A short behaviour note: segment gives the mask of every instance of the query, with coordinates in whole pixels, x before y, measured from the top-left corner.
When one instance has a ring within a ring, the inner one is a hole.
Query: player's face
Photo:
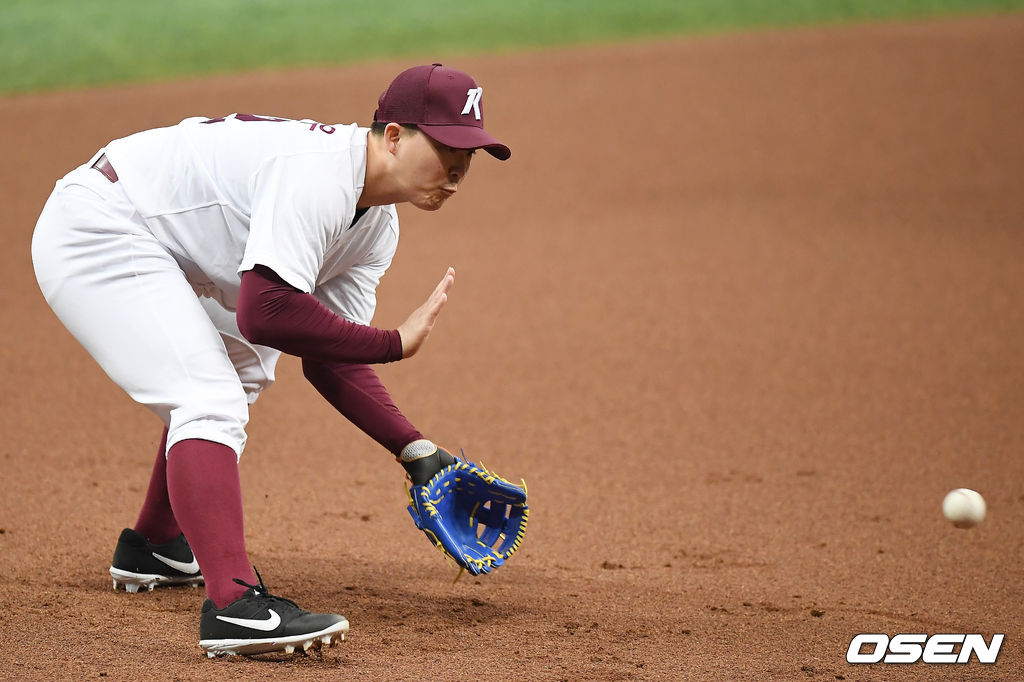
[[[439,209],[447,199],[454,195],[468,172],[473,154],[472,150],[455,149],[436,142],[424,133],[418,132],[403,138],[405,148],[402,152],[403,177],[408,201],[418,208],[431,211]]]

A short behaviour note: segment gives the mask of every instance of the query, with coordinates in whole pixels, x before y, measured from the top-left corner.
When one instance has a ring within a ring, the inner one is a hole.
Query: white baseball
[[[942,504],[943,515],[958,528],[970,528],[979,523],[986,517],[986,504],[982,496],[974,490],[962,488],[950,491],[945,497]]]

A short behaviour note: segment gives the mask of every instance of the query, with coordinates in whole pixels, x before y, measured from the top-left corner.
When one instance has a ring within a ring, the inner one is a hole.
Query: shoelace
[[[262,578],[255,566],[252,566],[258,580],[258,585],[252,585],[238,578],[233,579],[234,582],[255,591],[257,597],[261,599],[272,600],[287,603],[301,611],[301,609],[294,601],[270,594],[262,580]]]

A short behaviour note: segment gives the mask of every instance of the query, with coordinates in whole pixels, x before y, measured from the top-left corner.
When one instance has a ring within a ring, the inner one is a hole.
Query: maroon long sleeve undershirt
[[[367,364],[325,363],[303,358],[303,371],[305,376],[324,398],[351,422],[397,457],[406,445],[424,437],[405,417],[393,402],[387,390],[373,369]]]
[[[349,321],[332,312],[313,296],[302,292],[288,284],[267,267],[257,265],[254,269],[243,273],[236,314],[239,331],[252,343],[271,347],[292,355],[324,362],[384,363],[402,359],[401,337],[397,330],[387,331]]]
[[[302,358],[304,375],[329,403],[357,427],[397,456],[405,445],[423,437],[397,408],[376,373],[367,363],[383,363],[402,359],[401,337],[396,329],[387,331],[353,323],[331,312],[312,295],[299,291],[282,280],[269,268],[257,266],[243,274],[236,314],[239,329],[249,342],[271,347]]]

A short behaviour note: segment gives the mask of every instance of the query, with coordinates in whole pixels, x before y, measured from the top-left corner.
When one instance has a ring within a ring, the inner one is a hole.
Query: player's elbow
[[[302,370],[304,378],[315,388],[321,392],[327,389],[330,385],[330,369],[328,364],[308,358],[302,358]]]
[[[237,325],[243,337],[252,344],[275,347],[275,338],[274,327],[259,311],[248,308],[239,307],[236,316]]]
[[[288,302],[279,295],[286,290],[269,278],[270,271],[259,266],[242,274],[240,289],[236,311],[236,320],[239,330],[244,338],[251,343],[265,346],[276,347],[281,333],[280,322],[276,321],[274,311],[279,311]]]

